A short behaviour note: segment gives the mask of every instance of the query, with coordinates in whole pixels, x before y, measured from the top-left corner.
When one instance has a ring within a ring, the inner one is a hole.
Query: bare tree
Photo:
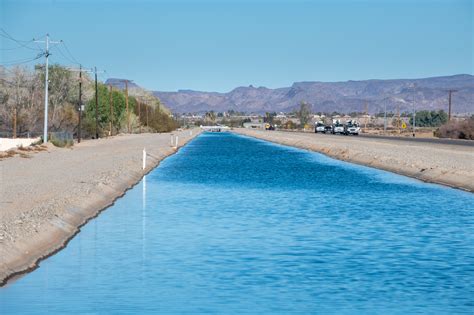
[[[3,120],[8,127],[10,121],[11,123],[11,127],[13,138],[17,138],[18,126],[18,118],[21,114],[21,110],[25,107],[28,101],[28,87],[29,75],[26,69],[19,66],[16,66],[9,70],[9,75],[5,75],[5,79],[2,79],[4,86],[2,89],[2,99],[4,106],[3,105],[2,116]]]
[[[296,113],[297,118],[300,120],[300,123],[303,128],[309,121],[311,117],[311,106],[305,102],[303,101],[302,101],[299,109]]]

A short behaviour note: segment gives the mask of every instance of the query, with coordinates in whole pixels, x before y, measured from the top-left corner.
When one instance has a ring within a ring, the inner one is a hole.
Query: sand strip
[[[170,133],[164,134],[147,134],[121,135],[106,139],[84,141],[70,149],[56,148],[50,145],[46,152],[28,153],[28,157],[15,156],[0,161],[0,285],[5,285],[8,279],[36,268],[38,262],[62,249],[72,237],[80,231],[80,227],[96,216],[134,185],[147,173],[159,164],[162,159],[176,152],[172,146]],[[183,145],[201,132],[196,128],[192,133],[188,130],[174,133],[179,139],[179,146]],[[142,151],[144,147],[149,154],[146,169],[142,171]]]
[[[245,135],[285,145],[296,147],[322,153],[337,159],[385,170],[419,179],[428,182],[436,183],[469,191],[474,193],[474,147],[446,144],[414,142],[395,140],[367,138],[354,136],[332,135],[275,131],[269,131],[245,129],[235,129],[234,132]]]

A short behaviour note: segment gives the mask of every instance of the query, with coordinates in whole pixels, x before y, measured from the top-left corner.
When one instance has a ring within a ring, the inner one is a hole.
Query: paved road
[[[472,140],[449,139],[429,138],[398,137],[394,136],[371,135],[369,134],[361,134],[360,137],[368,138],[394,140],[401,141],[417,142],[426,143],[433,143],[453,145],[469,146],[474,147],[474,141]]]
[[[327,134],[320,134],[329,137],[356,137],[365,138],[380,139],[394,141],[402,141],[424,143],[431,143],[438,144],[463,146],[474,147],[474,140],[447,139],[433,138],[421,138],[390,136],[377,135],[367,134],[361,134],[358,136],[350,136]],[[283,129],[278,131],[284,131]]]

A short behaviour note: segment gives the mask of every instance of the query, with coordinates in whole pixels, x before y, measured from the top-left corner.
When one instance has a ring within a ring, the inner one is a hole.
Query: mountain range
[[[445,76],[416,79],[372,80],[337,82],[294,82],[292,86],[272,89],[264,87],[238,87],[227,93],[180,90],[172,92],[153,91],[154,95],[160,98],[162,102],[174,112],[179,113],[200,113],[212,110],[218,112],[232,110],[250,113],[279,112],[290,112],[298,108],[302,101],[311,105],[314,112],[339,112],[343,113],[358,112],[365,112],[367,106],[369,114],[383,112],[386,105],[387,111],[412,111],[414,98],[416,110],[426,109],[431,110],[443,109],[448,110],[448,89],[458,90],[452,94],[453,113],[474,113],[474,75],[460,74],[459,75]]]

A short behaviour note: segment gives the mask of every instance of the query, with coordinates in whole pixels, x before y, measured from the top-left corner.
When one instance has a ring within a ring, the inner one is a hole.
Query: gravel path
[[[429,182],[433,182],[474,192],[474,148],[467,146],[433,143],[413,142],[397,140],[367,138],[354,136],[330,135],[307,133],[300,133],[276,131],[268,131],[244,129],[235,129],[234,132],[282,144],[319,152],[338,159],[382,169],[420,179]]]
[[[136,183],[161,160],[176,151],[170,144],[170,134],[157,134],[123,135],[105,139],[84,141],[69,149],[59,148],[49,145],[46,152],[31,152],[0,160],[0,284],[4,284],[8,278],[36,267],[37,262],[60,249],[78,232],[80,227],[102,210],[113,203],[115,199]],[[191,131],[175,132],[181,146],[200,132],[198,129]],[[150,155],[147,160],[147,168],[142,171],[142,151],[144,147]]]

